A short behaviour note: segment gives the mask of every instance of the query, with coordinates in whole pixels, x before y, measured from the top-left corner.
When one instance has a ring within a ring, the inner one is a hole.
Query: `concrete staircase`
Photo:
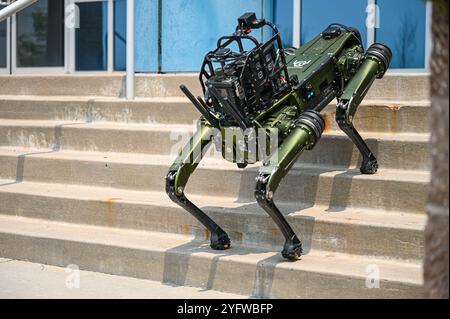
[[[169,200],[164,191],[164,177],[173,159],[173,146],[180,143],[178,133],[193,131],[193,121],[200,116],[178,90],[178,85],[184,83],[198,91],[197,76],[189,75],[138,75],[136,88],[139,98],[131,102],[123,99],[124,75],[0,76],[0,257],[24,260],[59,266],[77,264],[82,269],[104,273],[134,277],[255,297],[296,298],[421,298],[424,214],[430,166],[428,143],[429,88],[427,74],[389,74],[372,88],[354,121],[377,155],[380,165],[379,173],[372,176],[358,174],[359,154],[334,123],[334,105],[326,108],[327,130],[315,151],[305,153],[283,182],[277,194],[280,207],[301,236],[306,253],[299,262],[283,262],[280,253],[283,237],[271,220],[253,200],[254,180],[257,174],[257,165],[242,171],[212,154],[199,165],[186,190],[191,199],[211,215],[230,234],[233,249],[221,252],[209,250],[208,233],[191,216]]]

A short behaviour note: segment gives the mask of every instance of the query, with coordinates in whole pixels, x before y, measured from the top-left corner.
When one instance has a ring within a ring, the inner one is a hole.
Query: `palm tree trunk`
[[[449,199],[448,195],[449,185],[449,78],[449,14],[448,1],[434,1],[433,6],[432,28],[433,42],[433,51],[431,59],[431,128],[432,174],[427,209],[428,221],[425,232],[424,290],[426,298],[449,298]]]

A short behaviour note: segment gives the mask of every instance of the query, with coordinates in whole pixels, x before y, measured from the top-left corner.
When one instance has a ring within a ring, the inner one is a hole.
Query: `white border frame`
[[[416,69],[407,68],[403,69],[400,68],[396,69],[392,69],[388,70],[388,73],[392,72],[399,73],[424,72],[429,72],[429,66],[432,48],[432,37],[431,33],[432,13],[432,3],[428,1],[426,4],[425,39],[424,48],[425,46],[425,54],[424,68]],[[293,0],[293,28],[292,32],[293,38],[293,47],[300,47],[301,41],[301,14],[302,0]],[[367,28],[367,48],[376,41],[376,28]],[[367,0],[367,5],[376,4],[376,0]],[[376,19],[380,18],[377,15]]]

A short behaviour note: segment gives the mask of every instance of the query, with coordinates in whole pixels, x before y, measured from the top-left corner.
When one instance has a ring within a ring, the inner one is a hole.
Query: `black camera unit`
[[[286,61],[279,32],[275,25],[263,19],[257,19],[255,13],[247,13],[238,18],[238,25],[233,35],[221,37],[218,41],[216,49],[206,54],[200,72],[200,80],[206,101],[199,100],[203,107],[212,108],[213,113],[221,115],[219,120],[228,123],[234,123],[245,129],[249,127],[248,120],[272,105],[278,99],[291,90],[291,84],[286,65]],[[254,29],[260,29],[265,26],[270,27],[274,34],[267,42],[261,43],[249,33]],[[244,48],[244,41],[249,41],[253,48],[248,52]],[[237,47],[237,51],[233,51],[232,46]]]

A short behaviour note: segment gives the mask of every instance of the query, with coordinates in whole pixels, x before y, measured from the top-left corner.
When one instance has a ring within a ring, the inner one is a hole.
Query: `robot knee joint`
[[[336,111],[335,120],[339,127],[339,128],[343,129],[351,127],[352,125],[350,121],[344,105],[340,103],[336,109]]]
[[[273,190],[267,188],[267,183],[269,179],[271,176],[271,174],[264,173],[260,173],[258,177],[256,179],[255,198],[258,204],[263,207],[269,205],[273,202],[273,197],[274,193]]]
[[[176,188],[175,182],[175,178],[178,172],[176,171],[169,171],[169,172],[166,177],[166,192],[169,197],[172,201],[177,202],[182,198],[184,189],[180,186],[178,190]]]

